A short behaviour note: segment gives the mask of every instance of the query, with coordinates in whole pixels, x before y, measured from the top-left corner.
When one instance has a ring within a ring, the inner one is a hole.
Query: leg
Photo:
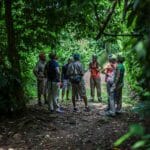
[[[67,88],[66,95],[66,99],[69,100],[69,95],[70,87],[70,83],[68,79],[67,82]]]
[[[98,101],[101,102],[102,101],[101,94],[101,78],[97,78],[96,80],[95,78],[95,81],[97,92]]]
[[[47,79],[44,79],[44,89],[43,93],[44,97],[44,103],[47,104],[47,97],[48,85]]]
[[[94,79],[92,78],[90,78],[90,83],[91,95],[92,101],[94,101],[95,90],[95,86]]]
[[[38,100],[38,105],[41,106],[41,102],[42,88],[42,84],[40,80],[37,80],[37,86]]]
[[[117,89],[116,94],[116,103],[117,105],[116,112],[119,112],[117,113],[121,112],[122,106],[122,87],[121,87]]]
[[[55,109],[59,108],[58,100],[59,96],[59,86],[57,82],[53,82],[53,105]]]
[[[85,107],[89,106],[87,104],[87,96],[82,96],[82,98],[85,104]]]
[[[108,98],[108,103],[107,110],[111,109],[110,108],[110,88],[111,86],[107,81],[106,85]]]
[[[62,88],[62,101],[64,101],[65,90],[66,89]]]
[[[67,89],[66,94],[66,98],[68,101],[69,97],[69,89]]]
[[[52,84],[49,80],[48,85],[48,97],[47,102],[48,104],[48,108],[50,111],[54,111],[53,102],[53,93],[52,88]]]
[[[109,113],[114,116],[115,116],[115,102],[114,95],[114,91],[110,91],[110,97],[109,95],[110,104],[110,108]]]
[[[86,91],[84,81],[83,79],[79,84],[78,87],[78,92],[82,99],[84,100],[85,106],[86,108],[88,106],[87,101]]]
[[[63,80],[62,93],[62,101],[64,101],[64,99],[66,88],[66,80]]]
[[[72,82],[72,99],[73,107],[76,108],[75,98],[76,92],[76,84],[73,84]]]

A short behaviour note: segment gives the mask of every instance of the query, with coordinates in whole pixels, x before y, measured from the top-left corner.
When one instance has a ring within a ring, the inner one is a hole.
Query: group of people
[[[80,54],[74,54],[73,57],[69,58],[66,64],[60,69],[58,61],[56,54],[52,53],[49,54],[49,60],[47,63],[46,58],[44,53],[39,53],[39,59],[33,71],[37,79],[38,99],[38,105],[42,106],[41,99],[43,95],[45,104],[48,104],[48,108],[50,112],[63,112],[59,104],[59,92],[62,87],[62,100],[63,102],[66,93],[66,99],[70,99],[69,98],[70,89],[72,92],[72,97],[71,97],[73,105],[73,112],[77,112],[78,108],[76,106],[76,100],[80,99],[84,101],[85,106],[84,111],[90,111],[86,94],[85,82],[83,77],[85,72],[84,71],[82,63],[80,61]],[[107,87],[108,101],[108,105],[106,109],[106,114],[110,116],[114,116],[118,113],[121,113],[122,107],[122,93],[124,74],[125,69],[123,64],[124,58],[120,56],[116,57],[110,55],[108,59],[109,61],[108,63],[102,70],[97,60],[97,56],[93,54],[92,59],[89,65],[90,77],[91,101],[95,101],[95,87],[97,90],[97,98],[99,102],[102,102],[101,91],[101,78],[100,74],[101,72],[105,74],[105,79]]]

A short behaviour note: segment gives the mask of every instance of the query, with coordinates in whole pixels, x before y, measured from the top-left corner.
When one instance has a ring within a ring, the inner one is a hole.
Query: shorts
[[[84,80],[82,79],[80,83],[77,84],[73,83],[72,84],[72,96],[75,97],[76,93],[80,93],[79,94],[81,97],[86,96],[86,92]]]
[[[63,80],[62,90],[67,90],[65,89],[69,90],[71,86],[71,84],[69,80]]]

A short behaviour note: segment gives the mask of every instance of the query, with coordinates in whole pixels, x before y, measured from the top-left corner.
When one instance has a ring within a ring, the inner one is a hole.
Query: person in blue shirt
[[[58,103],[59,95],[60,83],[61,85],[60,78],[60,74],[59,65],[56,59],[56,54],[51,53],[49,56],[50,57],[50,61],[46,64],[45,71],[45,76],[47,77],[48,83],[48,97],[47,101],[48,103],[48,107],[50,111],[51,112],[55,112],[53,111],[59,112],[63,112],[60,109],[60,107]]]

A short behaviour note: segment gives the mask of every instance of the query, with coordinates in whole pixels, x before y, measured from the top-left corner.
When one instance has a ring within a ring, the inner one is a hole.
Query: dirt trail
[[[35,105],[36,106],[30,106],[26,112],[24,112],[22,116],[12,119],[8,119],[2,120],[1,117],[0,126],[0,150],[3,150],[11,148],[18,150],[30,149],[35,150],[95,150],[99,149],[102,150],[113,149],[113,142],[117,139],[128,130],[128,124],[138,121],[137,117],[133,114],[125,113],[114,118],[107,117],[104,113],[104,109],[105,105],[98,103],[90,103],[91,112],[83,112],[83,104],[80,102],[78,102],[78,105],[80,112],[76,113],[72,113],[72,105],[70,104],[64,105],[65,112],[62,114],[50,114],[47,110],[46,106],[39,107]],[[128,141],[128,145],[124,145],[125,149],[129,149],[131,143]]]
[[[20,115],[17,116],[11,119],[0,118],[0,150],[8,150],[9,148],[13,148],[10,150],[73,150],[108,150],[113,149],[113,143],[122,135],[127,132],[128,126],[132,123],[140,122],[137,116],[129,111],[115,117],[116,118],[107,117],[105,114],[104,109],[106,106],[105,104],[97,103],[89,103],[91,111],[89,112],[84,112],[83,110],[84,106],[82,102],[77,102],[77,106],[80,111],[76,113],[72,113],[72,106],[71,102],[67,102],[67,104],[62,104],[65,113],[59,114],[56,113],[50,114],[46,106],[38,107],[33,101],[28,107],[28,109]],[[130,145],[132,144],[133,140],[131,140],[122,145],[121,150],[126,150],[130,149]],[[90,75],[88,71],[83,78],[85,78],[86,88],[89,88],[89,81]],[[104,75],[102,75],[102,84],[104,84]]]

